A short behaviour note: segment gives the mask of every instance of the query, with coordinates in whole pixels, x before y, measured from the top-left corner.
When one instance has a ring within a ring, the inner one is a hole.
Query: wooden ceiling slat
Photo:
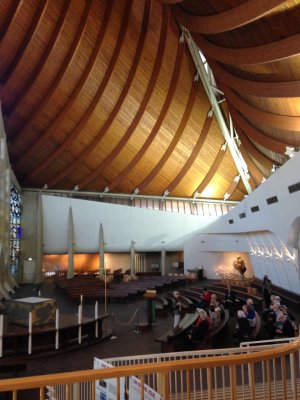
[[[59,18],[50,38],[49,42],[36,68],[32,71],[30,76],[27,81],[19,92],[19,93],[15,100],[8,108],[4,110],[7,119],[11,115],[22,102],[34,84],[40,73],[43,69],[56,43],[58,38],[61,33],[62,28],[65,21],[70,1],[65,1],[63,7],[63,8],[60,12]]]
[[[184,0],[161,0],[159,1],[163,4],[175,4],[180,3]]]
[[[153,141],[155,137],[159,131],[169,109],[175,93],[177,86],[179,78],[184,52],[185,46],[183,41],[177,48],[177,52],[175,64],[173,71],[172,80],[171,78],[169,89],[162,108],[151,132],[142,146],[127,166],[122,171],[108,186],[109,190],[113,190],[132,170],[143,156]]]
[[[187,173],[189,169],[192,165],[199,153],[204,143],[212,123],[213,119],[209,112],[206,117],[205,121],[198,139],[197,142],[194,147],[192,152],[189,157],[187,161],[173,181],[168,185],[168,187],[165,192],[171,193],[177,186]]]
[[[0,28],[0,43],[5,36],[10,26],[16,18],[19,11],[22,6],[22,4],[24,0],[14,0],[11,4],[9,9],[6,15],[5,19]]]
[[[18,50],[14,58],[6,70],[1,79],[1,84],[4,85],[8,80],[13,73],[15,69],[20,61],[30,42],[35,33],[38,26],[41,22],[49,1],[50,0],[41,0],[39,3],[32,21],[31,20],[30,26],[23,40],[22,44]]]
[[[76,160],[63,170],[61,174],[56,175],[53,180],[49,181],[47,184],[52,187],[82,163],[85,158],[91,153],[102,138],[118,113],[131,85],[138,66],[147,32],[148,28],[151,7],[151,0],[146,0],[145,4],[141,35],[140,34],[139,41],[130,71],[126,81],[126,83],[117,102],[109,116],[100,130],[93,139]],[[85,119],[76,126],[76,127],[68,136],[62,144],[30,173],[25,179],[25,182],[27,182],[46,168],[61,154],[66,150],[80,133],[86,122]],[[99,44],[95,50],[96,50],[91,58],[91,62],[88,70],[90,71],[93,65],[99,50]],[[73,98],[77,97],[88,75],[84,74],[79,90],[75,90]],[[102,89],[99,87],[100,93],[102,93]],[[108,19],[104,17],[104,22]]]
[[[209,64],[218,80],[225,83],[225,84],[238,92],[253,96],[262,97],[280,98],[299,97],[300,95],[300,80],[296,80],[284,82],[264,82],[244,79],[237,76],[231,73],[221,66],[220,63],[216,62],[213,60],[209,60]]]
[[[26,132],[34,123],[36,117],[40,115],[47,106],[52,97],[64,79],[68,71],[70,65],[75,56],[75,52],[77,48],[77,41],[75,36],[73,44],[68,51],[64,63],[61,67],[57,76],[51,86],[47,94],[30,115],[28,119],[24,122],[22,128],[14,135],[15,139],[12,144],[12,148],[18,146],[18,138],[22,139]],[[105,9],[103,19],[100,31],[92,53],[84,72],[77,85],[73,93],[72,98],[69,102],[71,104],[72,99],[78,96],[91,72],[103,41],[106,29],[110,19],[113,3],[112,1],[107,1]],[[19,162],[20,164],[24,162],[22,154]],[[28,143],[28,147],[29,149],[33,143]],[[26,151],[24,155],[25,157]]]
[[[231,196],[232,196],[234,192],[237,188],[239,183],[239,180],[233,180],[233,181],[230,185],[226,191],[226,192],[228,195],[227,199],[229,200]],[[225,193],[224,194],[225,196]]]
[[[213,163],[210,167],[207,173],[198,186],[194,193],[198,192],[200,194],[204,191],[207,186],[212,179],[215,174],[217,173],[218,169],[222,162],[226,153],[227,147],[224,151],[221,146],[218,153],[216,158],[215,158]]]
[[[179,141],[185,128],[186,128],[188,121],[192,112],[196,97],[196,91],[197,81],[193,81],[188,99],[185,110],[180,123],[173,138],[165,152],[164,152],[163,156],[156,165],[155,167],[145,178],[137,187],[140,192],[147,187],[160,171],[165,164],[175,148]]]
[[[272,62],[289,58],[296,56],[300,54],[300,34],[296,34],[292,36],[266,44],[243,48],[237,48],[223,47],[212,43],[201,34],[195,34],[194,37],[195,41],[207,58],[211,58],[224,63],[236,65],[249,64],[260,64]]]
[[[147,0],[145,3],[144,14],[142,24],[142,31],[139,36],[139,40],[134,57],[130,71],[125,84],[119,97],[115,105],[108,118],[92,140],[70,165],[58,174],[48,183],[49,187],[52,187],[79,167],[82,163],[92,152],[102,139],[118,114],[131,86],[138,66],[148,29],[149,17],[151,10],[151,0]],[[81,124],[73,131],[77,134],[80,133]],[[67,147],[69,143],[69,138],[68,137],[65,142]],[[55,151],[58,155],[59,148]],[[73,137],[73,132],[69,137]],[[167,10],[166,15],[169,14]]]
[[[145,93],[143,99],[139,105],[139,108],[131,124],[121,139],[111,152],[107,156],[94,171],[93,171],[81,181],[80,181],[78,185],[80,189],[84,188],[87,185],[99,175],[112,161],[119,153],[123,147],[129,139],[136,128],[146,109],[151,96],[155,88],[162,63],[167,36],[168,25],[163,21],[163,26],[162,27],[160,40],[157,54],[152,74]],[[168,15],[167,20],[169,20],[169,11],[167,10]]]
[[[253,144],[248,138],[242,130],[238,130],[238,135],[240,140],[246,151],[256,160],[267,169],[271,169],[274,163],[273,160],[271,160],[261,153]]]
[[[250,23],[258,19],[263,17],[273,11],[277,8],[289,2],[289,0],[248,0],[228,10],[219,13],[214,15],[200,16],[187,13],[179,6],[172,7],[172,10],[177,20],[190,31],[199,33],[212,34],[233,30],[234,29]]]
[[[286,150],[286,143],[277,140],[273,138],[267,136],[256,129],[231,105],[230,110],[231,115],[234,122],[234,126],[239,128],[245,132],[247,132],[247,135],[253,140],[266,148],[267,148],[278,154],[284,154]]]
[[[81,132],[86,122],[84,117],[72,132],[71,132],[60,146],[55,149],[48,157],[41,162],[28,174],[24,178],[24,182],[28,183],[35,177],[48,167],[65,151],[66,151],[71,144]],[[70,167],[63,170],[60,177],[60,174],[55,175],[54,182],[47,182],[49,187],[56,184],[62,178],[67,175],[69,168],[71,170],[76,167],[71,163]],[[93,56],[91,58],[93,61],[87,69],[89,72],[93,65],[95,60],[98,53],[99,47],[97,46],[94,50]],[[78,165],[78,162],[83,160],[83,154],[87,155],[87,148],[81,153],[79,161],[78,158],[76,162]],[[82,29],[86,22],[87,14],[82,21]],[[93,139],[91,149],[95,148],[96,142],[95,144]],[[115,114],[111,112],[110,118],[113,120]],[[84,33],[82,32],[84,31],[80,32],[80,36]],[[84,72],[84,77],[88,76]],[[81,82],[84,83],[85,79]]]
[[[265,177],[265,176],[254,162],[252,158],[242,144],[240,147],[240,149],[241,153],[247,165],[249,173],[251,177],[251,178],[254,182],[255,186],[259,185]]]
[[[251,120],[254,122],[272,127],[277,129],[294,131],[298,132],[300,125],[300,117],[296,116],[279,115],[267,112],[254,107],[243,100],[234,93],[230,88],[223,85],[224,91],[225,96],[228,102],[233,105],[235,109],[237,109],[244,114]]]
[[[164,102],[163,106],[160,111],[159,116],[156,121],[155,125],[151,133],[147,139],[147,142],[152,142],[160,127],[167,113],[174,95],[178,79],[179,78],[180,68],[184,53],[184,44],[180,44],[177,48],[176,60],[170,85],[167,95]],[[109,155],[105,158],[97,169],[98,170],[102,170],[112,163],[112,162],[120,152],[133,133],[137,126],[146,108],[146,101],[143,108],[142,106],[134,119],[134,120],[125,134],[120,141],[114,148]],[[80,188],[84,187],[81,181],[79,185]],[[153,92],[154,86],[151,89],[151,93]],[[146,95],[144,99],[145,101]]]
[[[120,50],[124,41],[125,36],[124,32],[126,28],[130,12],[131,7],[127,7],[123,18],[114,52],[102,81],[98,88],[93,100],[85,112],[78,125],[77,125],[76,131],[78,135],[94,112],[101,97],[108,83],[116,64]],[[67,115],[71,110],[86,80],[86,75],[84,81],[80,79],[80,82],[70,97],[67,103],[56,118],[53,123],[49,126],[24,155],[24,157],[30,157],[36,150],[39,147],[49,138],[56,129],[59,129],[60,124],[63,122]],[[132,0],[130,0],[131,4]]]

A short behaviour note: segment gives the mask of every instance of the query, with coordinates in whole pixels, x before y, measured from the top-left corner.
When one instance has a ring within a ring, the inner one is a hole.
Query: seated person
[[[277,315],[276,321],[275,324],[275,331],[277,336],[282,336],[293,337],[295,333],[290,320],[288,316],[281,311],[279,311]]]
[[[211,320],[211,329],[213,329],[220,325],[221,318],[220,311],[216,306],[216,305],[211,302],[209,306],[209,316]]]
[[[220,319],[222,319],[223,318],[225,313],[224,312],[224,305],[218,297],[217,296],[213,304],[217,307],[216,308],[218,311],[220,315]]]
[[[207,309],[211,301],[211,292],[205,287],[203,287],[203,292],[200,297],[201,298],[199,303],[199,307],[197,308],[203,309]]]
[[[264,323],[264,328],[267,334],[269,339],[273,339],[276,333],[275,325],[280,306],[281,305],[275,302],[274,304],[271,304],[271,306],[263,311],[262,315],[262,319]]]
[[[235,312],[236,308],[236,293],[232,290],[230,285],[227,285],[227,290],[225,294],[225,298],[224,305],[226,309],[228,309],[231,315]]]
[[[256,326],[256,314],[255,309],[252,302],[252,305],[250,301],[249,303],[248,300],[252,300],[250,299],[248,299],[247,302],[248,303],[242,306],[242,310],[243,310],[245,314],[247,319],[248,319],[250,327],[253,328]]]
[[[246,315],[243,310],[238,310],[237,315],[237,321],[234,334],[235,343],[239,345],[242,341],[244,341],[248,340],[249,334],[251,330],[250,326],[249,321],[246,317]]]
[[[287,306],[283,305],[281,305],[279,309],[279,311],[281,311],[286,315],[287,315],[291,322],[293,328],[296,333],[298,330],[297,326],[296,325],[296,319],[294,315],[288,310]]]
[[[198,312],[199,316],[193,325],[191,330],[188,334],[187,337],[190,341],[195,340],[203,340],[204,337],[208,332],[210,328],[211,323],[209,318],[205,310],[197,308],[196,311]]]

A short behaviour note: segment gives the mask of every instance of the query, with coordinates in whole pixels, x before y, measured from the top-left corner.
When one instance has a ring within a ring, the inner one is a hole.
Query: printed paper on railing
[[[95,400],[117,400],[117,381],[116,377],[111,379],[108,379],[96,381]],[[94,369],[113,368],[112,365],[100,359],[94,358]],[[125,393],[125,378],[120,378],[120,400],[126,400]]]
[[[134,377],[130,377],[129,382],[129,399],[132,400],[140,400],[141,398],[140,391],[141,393],[141,381],[138,379]],[[155,390],[148,386],[148,385],[144,384],[144,400],[162,400],[162,398]]]

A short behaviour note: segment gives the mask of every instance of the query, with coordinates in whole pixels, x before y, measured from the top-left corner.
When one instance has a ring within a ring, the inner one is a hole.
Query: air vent
[[[233,221],[235,220],[231,219],[227,221],[230,223],[228,224],[233,224],[235,222]]]
[[[252,213],[260,211],[259,210],[259,206],[255,206],[251,207],[251,209]]]
[[[242,213],[240,214],[239,215],[240,220],[241,219],[246,218],[246,213]]]
[[[274,197],[271,197],[267,199],[266,200],[267,204],[270,205],[278,202],[278,200],[277,196],[272,196]]]
[[[288,186],[288,188],[289,192],[292,193],[296,192],[300,190],[300,182],[294,184],[290,186]]]

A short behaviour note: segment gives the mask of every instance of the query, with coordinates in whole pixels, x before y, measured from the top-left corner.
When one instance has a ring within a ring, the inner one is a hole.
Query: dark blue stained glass
[[[21,228],[20,223],[21,225],[21,197],[14,185],[11,186],[10,205],[10,262],[11,272],[15,275],[18,271],[20,259],[20,248]]]

